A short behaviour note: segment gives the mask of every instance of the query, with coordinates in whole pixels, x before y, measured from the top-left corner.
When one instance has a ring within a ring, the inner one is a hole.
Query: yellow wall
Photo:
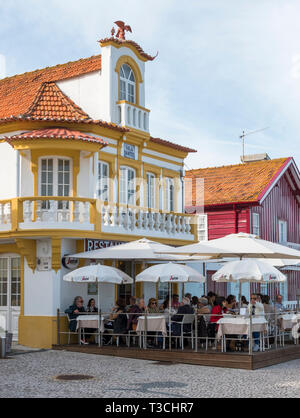
[[[19,344],[25,346],[33,348],[48,349],[52,348],[52,344],[57,344],[57,317],[38,317],[26,316],[20,315],[19,320],[19,331],[18,340]],[[66,317],[60,317],[60,330],[64,332],[68,332],[68,322]],[[61,343],[67,343],[67,335],[63,335],[65,336],[61,336]]]

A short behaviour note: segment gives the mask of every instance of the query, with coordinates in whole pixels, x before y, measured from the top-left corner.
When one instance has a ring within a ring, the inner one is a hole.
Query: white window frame
[[[97,198],[103,201],[109,201],[109,197],[110,187],[109,183],[110,177],[110,170],[109,163],[108,163],[104,161],[98,161],[98,167],[97,188]],[[104,167],[106,168],[107,172],[107,177],[103,176],[103,171]]]
[[[121,166],[120,169],[119,179],[120,183],[120,204],[122,204],[136,206],[136,171],[134,168],[126,166]],[[129,173],[133,173],[133,180],[129,180]],[[134,190],[134,194],[130,194],[130,190]],[[133,181],[133,183],[130,189],[130,182]],[[125,178],[124,176],[123,172],[124,174],[125,172]]]
[[[153,173],[147,172],[147,207],[150,209],[155,209],[156,201],[155,197],[156,191],[156,177]],[[151,181],[153,181],[152,185],[151,182]]]
[[[287,242],[287,221],[281,220],[279,220],[279,231],[278,242],[284,244],[288,243]]]
[[[256,236],[260,237],[260,214],[258,213],[253,212],[252,215],[252,234],[256,235]]]
[[[167,177],[166,180],[166,186],[165,190],[166,196],[166,210],[169,212],[174,212],[175,210],[175,183],[174,178],[171,178]],[[171,197],[172,195],[172,199]]]
[[[136,81],[134,73],[131,67],[127,64],[123,64],[120,69],[120,100],[125,100],[131,103],[135,104],[136,102]],[[126,78],[124,69],[122,68],[126,66],[131,69],[130,70],[129,76]],[[129,78],[133,77],[135,81],[133,81]],[[133,93],[129,90],[133,87]]]
[[[68,157],[60,156],[53,156],[43,156],[39,158],[38,184],[39,196],[44,196],[42,193],[42,185],[45,184],[49,186],[48,180],[47,178],[47,183],[42,183],[42,160],[53,160],[53,166],[52,189],[52,193],[49,197],[53,196],[54,197],[70,197],[72,192],[73,186],[73,170],[72,159]],[[58,182],[59,174],[58,170],[59,168],[59,160],[68,161],[69,163],[69,183],[67,186],[69,187],[69,191],[68,195],[65,195],[63,190],[63,195],[59,195],[59,186],[67,187],[63,179],[63,183],[61,186]],[[62,209],[62,202],[57,202],[58,209]],[[42,209],[49,209],[48,205],[44,204]]]
[[[197,229],[198,235],[198,241],[207,241],[208,239],[208,218],[207,214],[201,214],[203,215],[198,215],[198,225]]]

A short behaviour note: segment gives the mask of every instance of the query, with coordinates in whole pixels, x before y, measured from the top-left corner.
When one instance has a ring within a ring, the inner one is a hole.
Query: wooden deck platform
[[[247,353],[223,353],[216,351],[203,351],[197,352],[186,349],[184,351],[180,350],[164,350],[131,348],[111,346],[99,347],[95,345],[84,346],[74,345],[67,345],[53,346],[53,350],[64,350],[74,352],[82,352],[82,353],[140,359],[153,361],[164,362],[167,364],[174,363],[181,363],[215,367],[232,368],[250,370],[254,370],[293,360],[300,358],[300,345],[292,345],[287,345],[283,348],[273,349],[263,352],[254,353],[250,355]]]

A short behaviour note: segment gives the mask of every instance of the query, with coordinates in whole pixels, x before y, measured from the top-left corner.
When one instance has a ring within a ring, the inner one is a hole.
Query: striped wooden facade
[[[281,177],[267,189],[264,194],[258,202],[249,204],[245,203],[231,203],[227,205],[217,206],[210,205],[204,209],[207,215],[208,235],[209,240],[220,238],[229,234],[241,232],[250,233],[254,233],[252,223],[253,213],[259,214],[260,238],[275,242],[279,242],[279,221],[287,221],[287,242],[297,246],[300,245],[300,204],[298,199],[299,193],[295,178],[296,170],[287,169]],[[287,286],[287,296],[289,301],[296,301],[296,292],[300,287],[300,271],[283,269],[283,273],[287,275],[288,279]],[[221,295],[226,295],[227,291],[225,286],[221,286],[214,283],[211,278],[213,271],[208,271],[208,291],[213,291]],[[269,285],[267,288],[268,293],[273,300],[280,291],[280,286]],[[251,283],[250,292],[260,292],[260,285]],[[261,290],[264,293],[266,289]]]

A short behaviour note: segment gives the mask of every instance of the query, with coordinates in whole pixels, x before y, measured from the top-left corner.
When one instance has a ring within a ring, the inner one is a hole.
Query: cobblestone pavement
[[[254,371],[248,371],[206,367],[179,364],[167,365],[159,365],[152,361],[138,360],[60,351],[29,352],[21,353],[12,356],[8,359],[0,359],[0,398],[31,397],[55,398],[62,397],[104,397],[122,398],[157,397],[183,398],[188,397],[228,397],[232,398],[245,397],[300,397],[300,360],[290,362]],[[55,380],[55,376],[62,374],[82,374],[94,376],[95,380],[79,381],[61,381]]]

